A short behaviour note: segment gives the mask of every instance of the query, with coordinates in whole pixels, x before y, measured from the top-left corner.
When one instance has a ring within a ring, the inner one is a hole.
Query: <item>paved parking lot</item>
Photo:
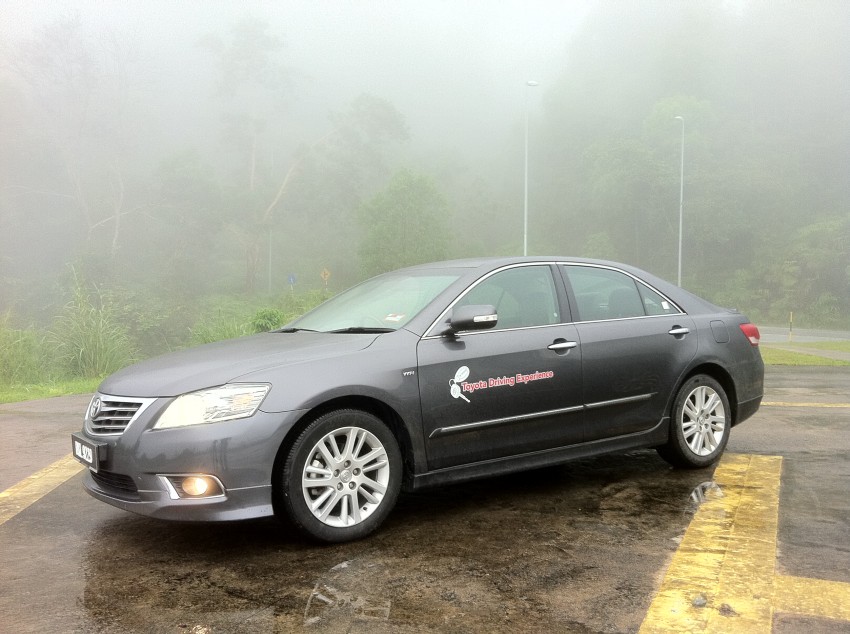
[[[0,407],[0,631],[157,632],[481,632],[486,631],[573,632],[700,631],[847,632],[850,622],[850,504],[846,495],[850,458],[850,368],[768,368],[766,403],[754,418],[734,430],[727,454],[716,470],[673,471],[651,451],[579,461],[565,466],[406,495],[379,533],[361,542],[330,546],[308,544],[271,520],[224,525],[178,525],[133,516],[90,499],[81,489],[79,467],[66,458],[69,432],[77,429],[88,397],[70,397]]]

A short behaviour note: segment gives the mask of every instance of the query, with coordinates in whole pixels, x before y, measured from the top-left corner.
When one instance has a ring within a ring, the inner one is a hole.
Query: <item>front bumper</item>
[[[97,472],[90,470],[84,480],[84,487],[90,495],[113,506],[142,515],[163,519],[185,521],[226,521],[263,517],[273,514],[273,483],[275,460],[285,437],[304,411],[269,413],[259,411],[249,418],[210,424],[159,430],[152,429],[153,422],[169,401],[153,403],[141,418],[132,422],[123,434],[115,436],[93,434],[86,430],[80,435],[102,447]],[[164,478],[176,474],[201,474],[213,476],[221,483],[224,492],[208,497],[175,497]]]
[[[270,484],[255,487],[238,489],[226,489],[225,495],[204,499],[172,499],[163,487],[159,478],[145,474],[138,479],[149,482],[154,486],[149,489],[139,488],[134,496],[117,491],[90,470],[83,482],[85,490],[93,497],[118,508],[138,514],[159,519],[179,521],[200,522],[241,520],[269,516],[273,515],[272,496],[272,488]]]

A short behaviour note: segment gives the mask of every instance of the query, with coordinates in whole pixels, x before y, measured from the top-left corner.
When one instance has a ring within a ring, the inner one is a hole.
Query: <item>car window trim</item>
[[[569,262],[559,262],[557,265],[566,289],[568,299],[571,305],[571,313],[575,313],[576,319],[571,323],[591,323],[620,321],[628,319],[643,319],[674,316],[688,314],[679,304],[651,284],[625,270],[612,266],[593,263]],[[594,319],[582,320],[578,311],[578,305],[574,290],[567,274],[566,267],[577,267],[592,268],[608,270],[624,274],[638,284],[642,284],[653,291],[677,309],[677,313],[665,313],[657,315],[644,315],[603,319]]]
[[[546,324],[531,326],[524,326],[513,328],[498,328],[491,330],[462,332],[463,336],[468,336],[474,334],[485,334],[569,325],[573,321],[562,321],[565,314],[572,320],[572,314],[570,310],[564,311],[564,301],[561,294],[565,292],[562,279],[560,287],[558,281],[562,274],[554,272],[552,267],[557,268],[558,264],[563,264],[556,261],[540,261],[538,262],[522,262],[501,266],[488,272],[464,289],[439,315],[425,331],[421,339],[441,339],[443,334],[434,334],[433,330],[443,323],[446,317],[456,304],[475,288],[490,277],[505,270],[534,266],[542,266],[547,267],[551,276],[559,310],[562,320],[554,324]]]

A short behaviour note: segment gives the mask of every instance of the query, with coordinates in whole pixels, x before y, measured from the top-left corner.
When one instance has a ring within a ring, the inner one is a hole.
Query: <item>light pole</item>
[[[529,129],[529,102],[528,91],[526,88],[525,95],[525,160],[524,183],[524,231],[523,256],[527,256],[528,236],[528,151]],[[538,82],[530,80],[526,82],[526,87],[533,87],[538,85]]]
[[[683,200],[684,178],[684,144],[685,124],[683,116],[675,116],[674,118],[681,121],[681,147],[680,154],[681,158],[680,167],[680,193],[679,216],[678,243],[678,266],[677,283],[680,288],[682,284],[682,248],[683,226]]]

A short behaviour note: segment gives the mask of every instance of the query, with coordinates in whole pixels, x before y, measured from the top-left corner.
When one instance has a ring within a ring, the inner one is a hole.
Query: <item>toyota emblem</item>
[[[89,411],[90,419],[94,420],[101,412],[102,404],[100,397],[95,396],[90,405]]]

